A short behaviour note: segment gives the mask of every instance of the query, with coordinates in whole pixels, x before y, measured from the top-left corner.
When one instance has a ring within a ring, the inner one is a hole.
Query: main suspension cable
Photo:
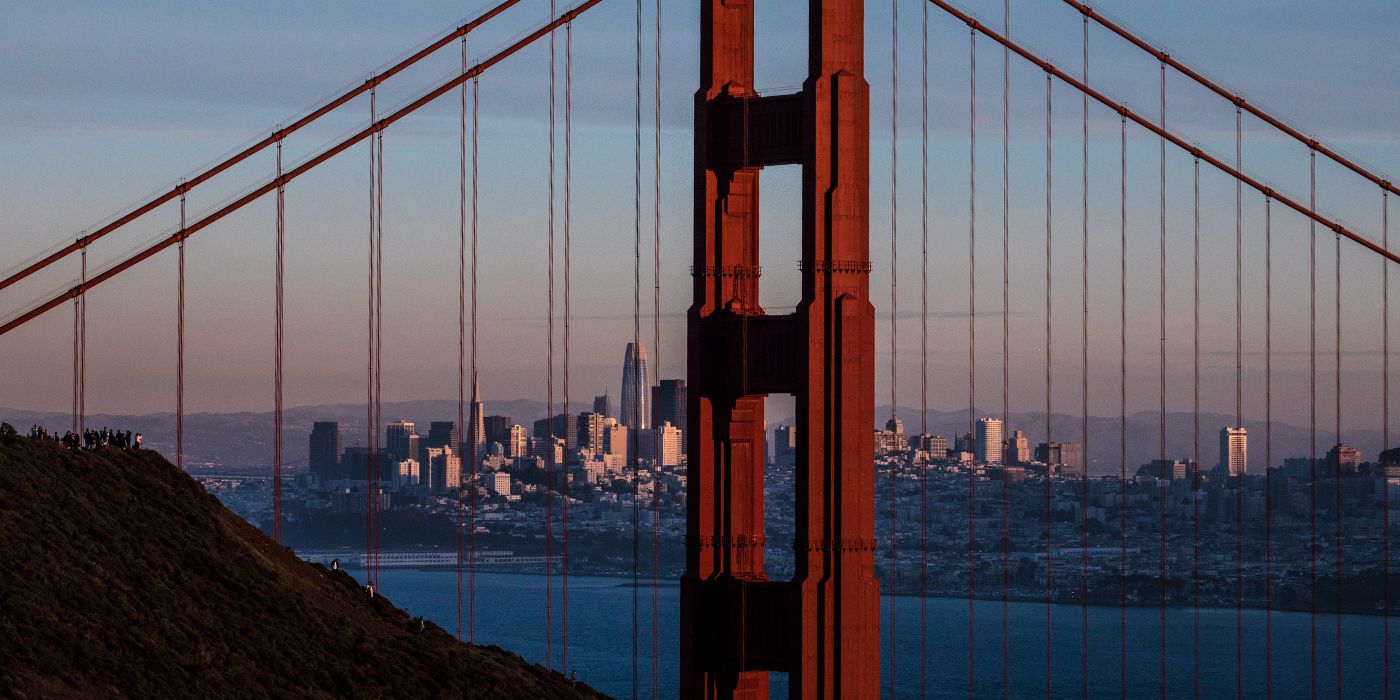
[[[978,21],[945,0],[926,0],[968,25],[971,29],[1010,49],[1019,56],[1108,107],[1145,129],[1226,174],[1243,181],[1246,185],[1260,192],[1269,194],[1278,202],[1321,225],[1339,233],[1365,249],[1400,264],[1400,256],[1350,229],[1338,221],[1318,214],[1315,209],[1279,193],[1261,181],[1232,167],[1203,149],[1192,145],[1181,137],[1168,131],[1152,120],[1140,115],[1124,103],[1115,102],[1103,93],[1086,85],[1081,81],[1023,47],[1001,35],[987,25]]]
[[[75,241],[54,251],[43,258],[0,280],[0,291],[12,285],[141,217],[162,205],[185,194],[193,188],[240,163],[349,102],[406,69],[433,54],[459,37],[464,37],[478,27],[518,3],[521,0],[502,0],[499,4],[422,48],[295,120],[289,125],[282,127],[186,180],[182,179],[176,186],[149,200],[91,232],[83,231]]]
[[[1214,93],[1236,105],[1242,107],[1253,116],[1301,143],[1309,146],[1341,166],[1379,186],[1385,191],[1400,195],[1400,188],[1390,181],[1378,176],[1252,104],[1174,58],[1164,50],[1158,49],[1079,0],[1064,0],[1064,2],[1105,28]]]
[[[565,23],[600,4],[603,0],[583,0],[579,4],[530,32],[515,42],[473,65],[467,72],[450,78],[395,111],[338,141],[285,172],[280,181],[285,184],[301,176],[364,140],[368,139],[456,88],[464,82],[473,79]],[[185,229],[171,234],[110,265],[87,281],[85,288],[89,290],[107,281],[235,212],[276,189],[279,180],[272,179],[250,189],[246,193],[191,224]],[[80,291],[74,285],[42,301],[0,324],[0,335],[7,334],[75,297]]]

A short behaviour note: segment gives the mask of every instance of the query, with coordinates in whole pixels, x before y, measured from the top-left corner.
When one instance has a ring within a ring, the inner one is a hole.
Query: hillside
[[[0,696],[31,697],[599,697],[594,691],[497,648],[462,644],[430,622],[421,633],[414,619],[382,597],[371,598],[348,575],[305,563],[224,508],[217,500],[153,451],[102,450],[86,454],[24,437],[0,437]]]

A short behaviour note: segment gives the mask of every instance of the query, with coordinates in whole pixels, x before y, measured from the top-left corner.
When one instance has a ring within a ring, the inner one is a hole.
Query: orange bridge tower
[[[869,88],[863,73],[863,0],[809,0],[809,75],[797,94],[759,95],[754,89],[754,0],[701,0],[701,86],[696,95],[694,300],[688,319],[689,415],[687,549],[681,592],[681,694],[683,698],[767,698],[769,670],[788,673],[791,698],[879,696],[879,588],[874,576],[874,311],[869,299]],[[794,314],[766,315],[760,303],[759,169],[779,165],[802,166],[802,301]],[[793,546],[796,570],[791,581],[770,581],[764,571],[764,396],[788,392],[796,398],[795,532]]]

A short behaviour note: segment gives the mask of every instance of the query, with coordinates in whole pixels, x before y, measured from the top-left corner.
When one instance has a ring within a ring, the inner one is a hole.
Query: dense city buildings
[[[897,560],[879,559],[882,576],[898,568],[896,590],[909,593],[922,565],[920,517],[926,518],[928,593],[964,596],[969,588],[1042,600],[1048,585],[1055,600],[1072,601],[1085,589],[1091,601],[1117,605],[1121,580],[1131,581],[1127,601],[1147,605],[1158,601],[1160,566],[1166,556],[1171,604],[1190,604],[1182,578],[1199,567],[1203,604],[1232,604],[1238,591],[1232,581],[1241,567],[1251,582],[1271,577],[1276,607],[1307,607],[1307,576],[1299,573],[1316,553],[1328,577],[1340,570],[1353,587],[1371,585],[1385,526],[1400,527],[1400,507],[1384,518],[1384,499],[1400,503],[1400,449],[1373,463],[1352,446],[1338,443],[1317,458],[1281,457],[1272,465],[1248,466],[1248,432],[1223,426],[1218,468],[1202,470],[1191,458],[1177,457],[1126,465],[1126,480],[1118,479],[1116,458],[1110,476],[1085,472],[1089,462],[1079,442],[1044,441],[1037,444],[1002,418],[983,418],[952,441],[939,434],[907,434],[902,420],[891,416],[875,434],[871,465],[882,484],[894,484]],[[649,427],[631,431],[622,417],[607,415],[607,395],[598,396],[594,410],[526,422],[534,432],[505,415],[491,415],[474,395],[484,441],[475,455],[455,421],[433,421],[421,437],[410,420],[385,424],[377,500],[392,523],[419,523],[428,516],[452,521],[460,494],[475,493],[477,538],[490,546],[539,556],[546,503],[560,504],[567,486],[572,546],[587,552],[589,537],[600,543],[594,555],[571,560],[574,571],[624,573],[635,497],[640,508],[660,507],[659,540],[669,575],[680,570],[686,485],[685,424],[670,420],[686,387],[680,381],[664,380],[631,396],[649,397]],[[300,523],[331,522],[319,537],[346,531],[333,516],[353,517],[366,509],[370,451],[361,445],[343,448],[339,424],[317,421],[308,435],[311,456],[306,476],[289,487],[285,516],[292,533]],[[799,436],[795,427],[780,422],[771,427],[765,490],[768,504],[793,502]],[[792,576],[792,511],[766,508],[766,571],[774,580]],[[1340,550],[1320,532],[1317,551],[1308,545],[1310,519],[1343,533]],[[1275,568],[1264,571],[1265,522],[1270,524]],[[1263,605],[1263,583],[1245,587],[1245,605]],[[882,543],[889,538],[888,516],[877,519]],[[1073,562],[1047,574],[1046,559]],[[979,533],[969,551],[968,531]],[[642,371],[622,373],[629,383]]]

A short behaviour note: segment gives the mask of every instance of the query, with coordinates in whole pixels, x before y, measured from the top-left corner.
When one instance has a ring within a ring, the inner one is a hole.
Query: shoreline
[[[967,601],[972,600],[984,603],[1046,604],[1044,597],[1015,594],[1004,598],[1000,595],[974,595],[933,592],[921,596],[917,593],[903,591],[892,594],[882,591],[880,598],[930,599]],[[1311,615],[1312,611],[1306,607],[1267,607],[1250,604],[1239,606],[1232,604],[1203,603],[1199,606],[1172,604],[1166,606],[1168,610],[1181,611],[1210,610],[1236,610]],[[1158,609],[1161,605],[1157,601],[1143,602],[1128,602],[1122,605],[1091,602],[1086,605],[1080,602],[1055,599],[1049,602],[1053,606],[1079,609],[1084,607],[1103,609]],[[570,576],[617,579],[616,588],[633,588],[630,572],[589,572],[573,571]],[[522,575],[543,577],[544,573],[537,570],[523,570],[504,568],[478,568],[477,573]],[[1329,610],[1319,610],[1316,614],[1386,618],[1386,613],[1380,610],[1370,611],[1345,610],[1340,613]],[[444,572],[455,573],[456,567],[392,567],[390,571]],[[658,588],[679,588],[681,582],[675,577],[664,577],[657,580]],[[649,576],[642,576],[642,580],[635,587],[645,588],[650,586]],[[342,565],[344,569],[363,571],[362,566]]]

